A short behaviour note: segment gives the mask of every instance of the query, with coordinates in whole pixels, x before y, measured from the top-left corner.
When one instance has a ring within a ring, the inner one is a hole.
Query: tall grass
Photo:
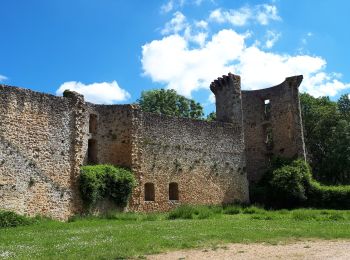
[[[20,215],[13,212],[7,211],[0,211],[0,228],[10,227],[14,227],[27,225],[31,224],[35,222],[35,219]]]
[[[71,223],[64,223],[52,220],[40,220],[34,225],[0,228],[0,258],[4,255],[17,259],[107,259],[130,258],[144,258],[145,254],[156,253],[172,249],[209,246],[232,242],[265,242],[276,243],[280,241],[306,238],[333,239],[350,239],[350,211],[302,209],[294,210],[265,210],[258,207],[247,207],[239,205],[228,205],[224,207],[212,206],[190,206],[186,205],[167,213],[155,213],[149,214],[112,212],[106,215],[96,216],[76,217]]]

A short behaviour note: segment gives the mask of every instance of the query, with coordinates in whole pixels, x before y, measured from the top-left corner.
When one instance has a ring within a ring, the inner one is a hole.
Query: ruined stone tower
[[[241,85],[240,76],[229,73],[228,75],[225,75],[213,81],[210,86],[211,91],[215,94],[216,102],[216,113],[217,121],[225,122],[230,123],[236,123],[241,124],[242,120],[242,106]]]
[[[276,86],[264,89],[247,91],[241,91],[240,77],[230,73],[226,76],[223,76],[212,82],[210,86],[211,91],[215,94],[216,100],[216,112],[218,121],[235,124],[237,127],[241,127],[244,140],[247,175],[248,179],[251,184],[258,181],[271,163],[271,159],[275,156],[290,158],[305,157],[305,148],[303,136],[302,123],[298,88],[302,81],[303,77],[299,76],[288,77],[284,82]]]

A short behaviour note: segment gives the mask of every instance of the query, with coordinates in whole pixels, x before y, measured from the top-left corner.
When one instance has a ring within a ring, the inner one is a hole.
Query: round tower
[[[217,121],[232,123],[242,124],[242,106],[241,85],[241,81],[240,76],[229,73],[228,75],[224,75],[221,77],[213,81],[210,85],[211,91],[215,94],[216,102],[216,115]]]

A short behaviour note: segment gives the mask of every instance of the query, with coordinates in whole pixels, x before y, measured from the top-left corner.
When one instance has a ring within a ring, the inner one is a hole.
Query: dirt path
[[[174,259],[178,260],[201,259],[255,259],[314,259],[350,259],[350,240],[345,241],[333,240],[328,240],[324,241],[304,241],[292,243],[274,245],[268,244],[229,244],[224,246],[220,246],[216,248],[199,249],[176,251],[155,255],[148,256],[147,259],[152,260]]]

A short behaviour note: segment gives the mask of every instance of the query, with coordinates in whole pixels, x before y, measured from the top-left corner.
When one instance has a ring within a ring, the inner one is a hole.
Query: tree
[[[172,116],[176,116],[189,118],[198,119],[202,118],[203,114],[203,107],[198,103],[191,99],[189,99],[176,93],[176,91],[171,89],[168,90],[162,89],[156,90],[143,91],[140,98],[138,102],[140,106],[143,111]]]
[[[343,94],[339,99],[337,103],[338,105],[339,110],[341,114],[344,118],[345,119],[349,121],[350,119],[350,94]]]
[[[212,121],[216,121],[216,112],[212,112],[208,114],[206,120],[210,122]]]
[[[321,182],[328,184],[350,184],[350,132],[349,121],[344,119],[341,111],[347,111],[340,107],[338,103],[332,101],[327,97],[315,98],[307,94],[301,94],[300,98],[305,137],[305,142],[309,159],[313,169],[314,177]]]

